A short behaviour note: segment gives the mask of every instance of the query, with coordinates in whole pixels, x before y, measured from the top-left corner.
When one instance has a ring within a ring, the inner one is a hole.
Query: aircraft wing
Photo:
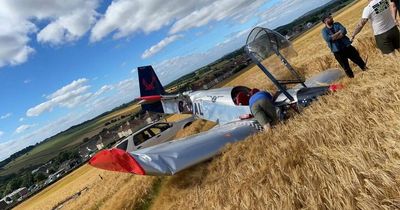
[[[103,150],[96,154],[88,163],[95,167],[106,170],[124,172],[142,175],[157,175],[155,176],[171,175],[211,158],[220,152],[220,151],[227,143],[231,143],[243,140],[248,136],[261,130],[261,126],[252,120],[247,121],[238,121],[216,127],[208,131],[182,139],[175,140],[150,147],[134,151],[129,153],[119,149],[114,148],[109,150]]]
[[[329,69],[322,72],[312,77],[307,79],[304,83],[307,87],[311,87],[326,86],[331,84],[336,81],[337,81],[343,77],[344,75],[342,70],[334,68],[336,69]],[[295,87],[295,89],[298,88],[304,87],[300,84]]]

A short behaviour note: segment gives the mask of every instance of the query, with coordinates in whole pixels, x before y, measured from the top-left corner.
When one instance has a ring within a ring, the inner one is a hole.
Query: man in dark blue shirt
[[[325,41],[327,42],[328,46],[335,57],[344,70],[348,77],[353,78],[354,74],[350,66],[348,59],[352,60],[355,63],[363,70],[366,70],[366,64],[360,56],[359,52],[351,45],[350,39],[346,36],[347,32],[346,28],[338,22],[334,22],[333,18],[332,18],[331,14],[324,14],[321,19],[325,26],[322,30],[322,35]]]

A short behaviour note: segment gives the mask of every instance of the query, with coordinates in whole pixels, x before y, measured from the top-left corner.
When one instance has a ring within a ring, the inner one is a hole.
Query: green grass
[[[150,191],[142,198],[140,202],[135,205],[135,209],[138,210],[149,210],[151,207],[154,201],[154,200],[158,195],[161,189],[162,183],[164,179],[165,178],[159,177],[154,181],[154,182]]]
[[[7,175],[13,173],[18,173],[21,169],[39,166],[45,163],[51,159],[57,156],[60,152],[76,148],[80,145],[85,137],[90,137],[95,135],[105,128],[104,123],[113,118],[128,112],[131,111],[133,112],[138,111],[137,105],[132,105],[133,108],[128,107],[121,110],[116,110],[113,112],[94,121],[90,121],[79,126],[75,127],[53,137],[46,142],[37,146],[29,152],[23,155],[12,161],[3,168],[0,172],[0,176]]]

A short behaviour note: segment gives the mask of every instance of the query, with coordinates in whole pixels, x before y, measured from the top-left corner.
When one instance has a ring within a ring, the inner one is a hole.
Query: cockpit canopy
[[[292,101],[294,100],[287,91],[287,89],[299,84],[305,87],[304,83],[305,79],[290,65],[289,60],[297,55],[292,46],[290,41],[277,32],[266,28],[256,27],[250,33],[247,39],[245,49],[247,53],[253,61],[269,78],[278,90],[287,96]]]
[[[246,50],[251,53],[256,57],[259,62],[261,62],[268,58],[272,55],[275,55],[278,51],[283,57],[288,58],[298,55],[297,54],[292,47],[291,43],[287,39],[277,32],[266,28],[257,27],[252,30],[247,39],[246,46]]]

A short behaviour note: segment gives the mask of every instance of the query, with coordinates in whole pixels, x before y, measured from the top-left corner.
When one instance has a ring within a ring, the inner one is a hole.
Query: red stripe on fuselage
[[[139,97],[139,99],[147,101],[157,101],[161,100],[162,96],[160,95],[153,95],[151,96],[145,96]]]

